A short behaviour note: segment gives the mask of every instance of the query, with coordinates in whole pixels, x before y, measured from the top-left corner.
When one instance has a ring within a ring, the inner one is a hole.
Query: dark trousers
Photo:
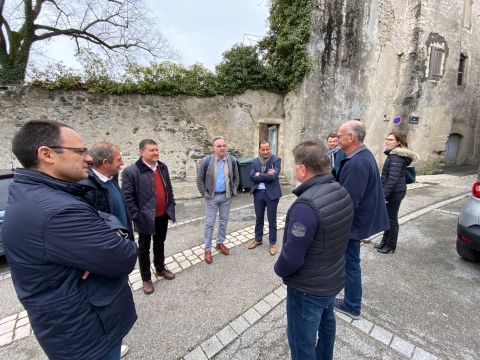
[[[402,192],[392,192],[386,204],[388,216],[389,221],[390,229],[384,232],[382,241],[384,241],[387,248],[391,248],[395,249],[397,244],[398,235],[399,231],[398,214],[401,203],[406,194],[406,190]]]
[[[143,281],[151,280],[150,257],[150,247],[151,239],[153,236],[153,258],[154,266],[157,271],[161,271],[165,270],[164,259],[165,261],[165,254],[164,247],[168,226],[168,214],[163,215],[155,218],[155,234],[147,234],[139,233],[138,248],[138,254],[141,277]]]
[[[277,225],[276,220],[277,214],[277,210],[279,199],[273,200],[269,199],[265,190],[256,190],[254,193],[254,205],[256,218],[255,231],[255,240],[262,241],[263,237],[264,222],[265,208],[267,209],[267,215],[269,226],[269,244],[276,244],[277,238]]]

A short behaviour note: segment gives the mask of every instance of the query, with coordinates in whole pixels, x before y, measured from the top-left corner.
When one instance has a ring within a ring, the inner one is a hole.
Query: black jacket
[[[294,204],[300,202],[308,203],[316,212],[318,222],[315,237],[305,256],[304,265],[293,275],[283,278],[284,283],[288,286],[311,295],[320,296],[334,296],[343,288],[345,280],[345,252],[348,242],[353,219],[353,203],[348,193],[339,183],[335,182],[331,174],[313,177],[296,188],[294,192],[298,197]],[[289,216],[287,212],[286,224],[289,224]],[[286,231],[283,236],[285,242]]]
[[[107,187],[106,187],[104,182],[95,174],[90,167],[88,171],[89,175],[88,178],[79,182],[82,184],[88,185],[94,188],[90,191],[86,192],[84,199],[98,210],[107,213],[112,214],[113,212],[112,206],[110,203],[110,199]],[[126,213],[128,225],[127,228],[131,236],[130,237],[133,241],[133,229],[131,219],[126,201],[122,191],[118,185],[118,179],[112,179],[113,184],[115,185],[121,194]]]
[[[385,199],[389,199],[392,192],[401,192],[406,191],[405,168],[418,158],[415,153],[407,148],[396,147],[385,151],[387,158],[384,164],[382,171],[381,179],[385,196]]]
[[[35,170],[17,169],[14,180],[10,188],[2,234],[7,260],[11,268],[12,278],[18,298],[27,311],[35,335],[48,357],[52,359],[102,359],[108,351],[128,333],[137,318],[131,290],[128,284],[128,275],[134,268],[137,258],[136,243],[117,235],[109,219],[114,221],[123,228],[115,217],[101,216],[97,210],[81,198],[88,187],[84,185],[62,181]],[[91,274],[83,281],[82,277],[84,270]]]
[[[135,226],[135,230],[139,233],[148,234],[155,234],[156,199],[152,174],[152,170],[140,159],[133,164],[124,169],[122,176],[122,189],[124,193],[131,216]],[[166,213],[171,221],[175,222],[175,202],[171,182],[166,164],[158,161],[157,166],[162,176],[167,194],[167,200]]]

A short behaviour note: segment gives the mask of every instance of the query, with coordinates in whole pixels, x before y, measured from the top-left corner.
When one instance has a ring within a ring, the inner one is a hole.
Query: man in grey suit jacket
[[[223,137],[219,136],[214,138],[212,142],[213,150],[213,154],[204,157],[200,165],[197,175],[197,186],[200,193],[205,199],[205,227],[204,231],[205,251],[204,260],[210,265],[213,260],[211,250],[213,233],[217,211],[219,212],[220,222],[216,242],[216,249],[224,255],[229,255],[229,250],[223,243],[225,239],[229,213],[233,196],[237,196],[237,189],[240,181],[237,163],[234,157],[227,154],[227,146],[226,141]]]
[[[277,234],[276,223],[277,209],[279,200],[282,195],[279,180],[279,175],[281,168],[281,158],[271,154],[270,143],[265,140],[260,142],[259,149],[259,157],[253,160],[250,175],[250,179],[253,185],[251,191],[254,196],[254,205],[256,217],[255,234],[255,239],[248,245],[248,249],[253,249],[262,244],[263,238],[264,219],[265,209],[267,209],[267,216],[269,224],[269,242],[270,244],[269,251],[272,256],[276,254],[277,248],[276,249]]]

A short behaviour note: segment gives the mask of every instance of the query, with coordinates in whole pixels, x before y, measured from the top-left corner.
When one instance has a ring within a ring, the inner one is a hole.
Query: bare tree
[[[148,56],[151,60],[170,59],[175,58],[175,53],[167,41],[159,31],[153,19],[141,0],[0,0],[0,84],[18,84],[24,81],[29,58],[34,44],[60,36],[66,36],[75,40],[78,53],[83,48],[95,48],[103,52],[108,56],[122,56],[131,61],[141,56]]]

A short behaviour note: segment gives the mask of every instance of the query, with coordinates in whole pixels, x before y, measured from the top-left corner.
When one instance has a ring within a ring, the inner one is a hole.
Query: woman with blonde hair
[[[395,252],[399,231],[398,214],[401,203],[406,194],[406,184],[405,175],[406,167],[417,159],[417,155],[409,149],[406,135],[400,132],[393,131],[387,135],[384,142],[385,146],[384,154],[388,155],[382,170],[381,179],[384,191],[390,227],[390,229],[384,232],[382,240],[377,244],[374,245],[378,252],[386,254]]]

